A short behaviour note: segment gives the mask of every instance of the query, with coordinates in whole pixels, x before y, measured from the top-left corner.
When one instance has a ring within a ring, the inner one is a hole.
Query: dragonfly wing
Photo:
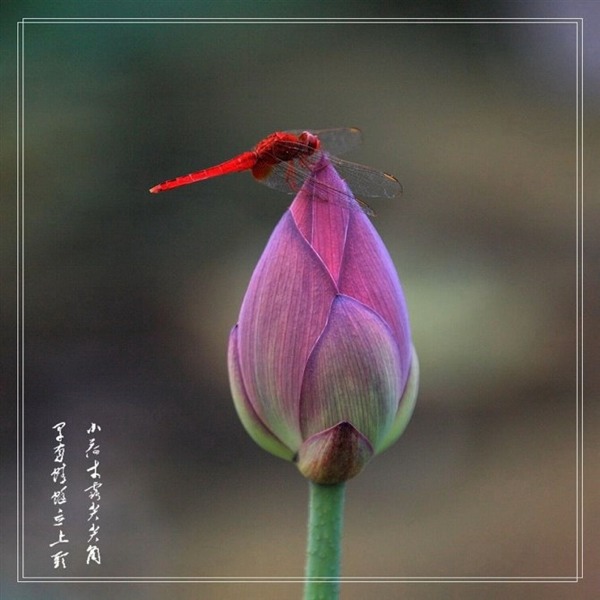
[[[253,172],[256,180],[269,187],[278,191],[290,194],[297,193],[308,176],[310,172],[309,168],[301,164],[299,160],[287,161],[265,166],[259,177]],[[308,165],[308,161],[304,162]]]
[[[279,163],[271,167],[268,175],[263,178],[257,178],[258,181],[273,189],[290,194],[298,192],[312,171],[319,163],[322,157],[322,152],[317,152],[309,157],[303,157],[303,161],[297,160]],[[365,203],[345,190],[332,188],[320,181],[313,180],[309,193],[314,200],[330,202],[349,210],[358,210],[370,215],[375,215],[374,211]]]
[[[385,198],[394,198],[402,193],[402,186],[398,180],[393,176],[384,172],[362,165],[339,159],[333,156],[329,156],[329,160],[339,174],[346,182],[357,197],[368,198],[376,197]]]

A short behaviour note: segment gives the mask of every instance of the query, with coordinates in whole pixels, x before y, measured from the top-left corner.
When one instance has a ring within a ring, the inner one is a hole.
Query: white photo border
[[[229,24],[233,23],[254,24],[450,24],[566,24],[574,26],[576,37],[576,54],[574,62],[576,70],[576,178],[575,201],[576,243],[576,403],[576,446],[575,451],[576,491],[575,526],[576,530],[575,571],[572,577],[343,577],[332,580],[347,583],[574,583],[583,579],[583,399],[582,394],[583,372],[583,226],[582,219],[583,197],[583,18],[536,18],[318,18],[56,18],[24,18],[17,22],[17,199],[17,241],[16,245],[17,263],[17,344],[16,348],[17,360],[17,482],[17,583],[198,583],[284,583],[305,582],[304,577],[170,577],[166,576],[146,577],[38,577],[25,574],[24,513],[24,456],[25,452],[24,419],[25,386],[24,377],[24,204],[25,146],[24,141],[25,109],[25,29],[27,24],[158,24],[175,23],[198,24]],[[331,578],[316,578],[320,581],[331,581]]]

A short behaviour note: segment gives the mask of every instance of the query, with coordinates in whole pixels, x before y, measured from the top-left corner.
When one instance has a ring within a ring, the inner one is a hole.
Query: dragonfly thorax
[[[317,136],[306,131],[298,135],[286,132],[277,132],[269,136],[255,147],[254,151],[257,158],[257,162],[272,165],[281,162],[288,162],[303,156],[309,156],[319,149],[320,142]]]

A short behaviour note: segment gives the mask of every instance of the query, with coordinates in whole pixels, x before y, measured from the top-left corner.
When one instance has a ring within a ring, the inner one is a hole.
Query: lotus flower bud
[[[418,361],[412,345],[405,299],[391,258],[369,219],[360,210],[346,185],[325,157],[308,179],[276,227],[254,271],[242,305],[239,320],[230,335],[228,358],[231,389],[237,413],[250,436],[264,449],[281,458],[295,461],[302,474],[318,484],[340,483],[358,474],[371,458],[391,445],[403,432],[413,412],[418,386]]]

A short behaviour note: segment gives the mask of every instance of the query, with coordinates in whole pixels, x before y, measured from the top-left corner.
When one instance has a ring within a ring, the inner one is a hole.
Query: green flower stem
[[[306,562],[304,600],[335,600],[339,598],[340,583],[334,579],[339,578],[341,550],[345,483],[341,483],[333,485],[322,485],[309,481],[310,489],[307,556]],[[314,578],[329,578],[329,580],[319,581]]]

